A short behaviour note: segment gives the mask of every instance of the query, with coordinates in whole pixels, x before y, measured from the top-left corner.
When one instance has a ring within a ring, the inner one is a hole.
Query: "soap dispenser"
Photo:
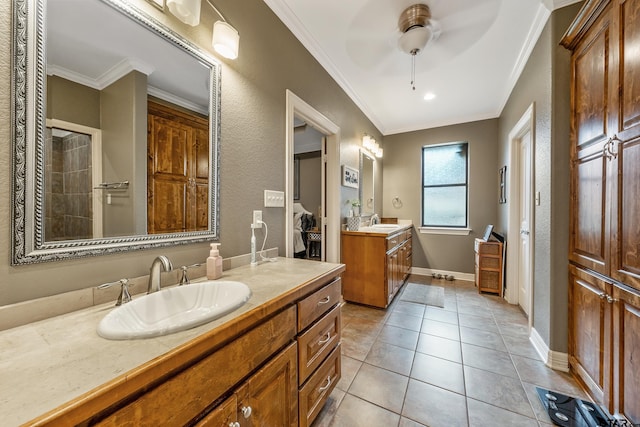
[[[219,279],[222,275],[223,268],[222,267],[222,257],[219,256],[219,249],[220,243],[211,243],[210,246],[211,246],[210,255],[207,259],[206,266],[206,275],[209,280]]]

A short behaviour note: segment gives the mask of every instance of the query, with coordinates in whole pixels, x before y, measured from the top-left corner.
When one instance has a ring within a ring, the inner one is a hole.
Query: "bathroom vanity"
[[[395,226],[383,224],[378,226],[368,227],[362,227],[357,231],[341,231],[341,261],[347,266],[343,277],[343,294],[344,300],[386,309],[408,277],[412,264],[412,238],[411,225],[403,225]]]
[[[169,335],[149,339],[116,341],[105,340],[96,334],[96,327],[101,318],[113,308],[112,304],[94,307],[0,332],[0,359],[3,373],[0,388],[0,411],[3,415],[3,425],[123,425],[276,426],[308,426],[315,418],[340,378],[340,314],[342,265],[284,258],[278,258],[277,262],[267,262],[256,267],[244,266],[223,272],[223,279],[245,282],[253,294],[246,304],[233,312],[202,326]]]

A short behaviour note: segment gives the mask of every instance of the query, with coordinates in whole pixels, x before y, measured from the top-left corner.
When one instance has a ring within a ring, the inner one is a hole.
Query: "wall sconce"
[[[209,0],[205,0],[223,20],[221,21],[216,21],[213,26],[212,43],[214,50],[224,57],[230,59],[235,59],[238,57],[239,43],[239,34],[237,30],[229,24],[217,8],[209,1]],[[200,22],[201,0],[167,0],[167,6],[170,12],[180,20],[186,24],[193,26],[197,26]]]
[[[378,158],[382,158],[383,154],[383,150],[379,145],[374,138],[366,134],[363,137],[362,144],[365,149],[369,151],[373,154]]]

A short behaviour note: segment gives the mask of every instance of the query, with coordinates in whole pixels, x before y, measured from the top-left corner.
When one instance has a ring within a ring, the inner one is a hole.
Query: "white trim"
[[[304,121],[326,136],[327,165],[326,184],[326,189],[340,189],[340,160],[339,156],[340,138],[340,128],[330,120],[287,88],[286,93],[286,138],[285,161],[286,193],[285,214],[285,245],[287,257],[293,257],[293,182],[294,120],[296,116]],[[340,191],[327,191],[323,215],[326,220],[326,231],[323,235],[322,250],[325,254],[325,261],[339,263],[340,255],[339,243],[340,239]]]
[[[461,280],[466,281],[475,282],[475,275],[471,273],[465,273],[449,271],[426,268],[416,267],[412,267],[410,273],[411,274],[426,276],[430,276],[434,273],[438,274],[454,276],[456,280]]]
[[[450,235],[469,235],[472,229],[468,228],[458,228],[436,227],[418,227],[421,234],[427,234]]]
[[[147,91],[148,94],[163,100],[201,114],[209,117],[209,111],[208,106],[204,106],[196,103],[184,98],[180,97],[156,87],[149,85],[148,84]]]
[[[125,58],[95,79],[54,64],[47,64],[47,75],[55,75],[85,86],[98,90],[102,90],[132,71],[136,70],[148,76],[156,69],[153,66],[135,58]]]
[[[369,119],[377,129],[383,129],[382,122],[374,113],[374,109],[367,105],[363,101],[349,83],[340,70],[323,50],[318,42],[316,41],[296,15],[284,1],[272,0],[264,0],[267,5],[277,16],[311,54],[322,66],[349,97]]]
[[[569,372],[569,361],[567,353],[558,352],[550,350],[548,346],[544,341],[535,328],[531,328],[529,340],[545,364],[552,369],[564,372]]]
[[[513,243],[507,245],[507,259],[512,260],[511,265],[516,265],[513,260],[518,260],[519,245],[515,243],[519,238],[519,216],[518,189],[515,184],[519,179],[518,160],[519,152],[517,145],[524,134],[530,131],[531,139],[531,165],[530,170],[532,175],[531,182],[535,186],[534,176],[535,138],[535,127],[534,116],[535,106],[533,102],[527,109],[510,132],[508,137],[509,163],[507,170],[507,207],[508,211],[506,240]],[[506,286],[505,299],[512,304],[519,304],[518,268],[506,268]],[[530,255],[531,275],[533,275],[534,260],[533,256],[535,241],[535,221],[533,203],[531,203],[530,226]],[[533,285],[533,278],[531,278],[531,288],[529,306],[529,327],[531,328],[534,316],[533,297],[534,290]]]
[[[101,130],[94,128],[57,119],[46,119],[46,126],[62,129],[73,132],[86,134],[91,136],[92,170],[92,184],[94,187],[102,182],[102,155]],[[92,231],[94,239],[103,237],[103,191],[92,190],[92,221],[93,227]]]

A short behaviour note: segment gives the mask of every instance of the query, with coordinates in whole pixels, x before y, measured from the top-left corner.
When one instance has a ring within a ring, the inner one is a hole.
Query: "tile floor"
[[[445,287],[445,307],[441,308],[402,301],[398,296],[386,311],[346,303],[342,312],[342,377],[313,426],[378,427],[451,427],[548,426],[552,424],[537,396],[535,386],[541,386],[567,394],[587,398],[572,376],[546,367],[528,340],[526,318],[519,308],[508,304],[496,296],[479,294],[472,282],[435,280],[422,276],[411,276],[409,281],[436,285]]]

